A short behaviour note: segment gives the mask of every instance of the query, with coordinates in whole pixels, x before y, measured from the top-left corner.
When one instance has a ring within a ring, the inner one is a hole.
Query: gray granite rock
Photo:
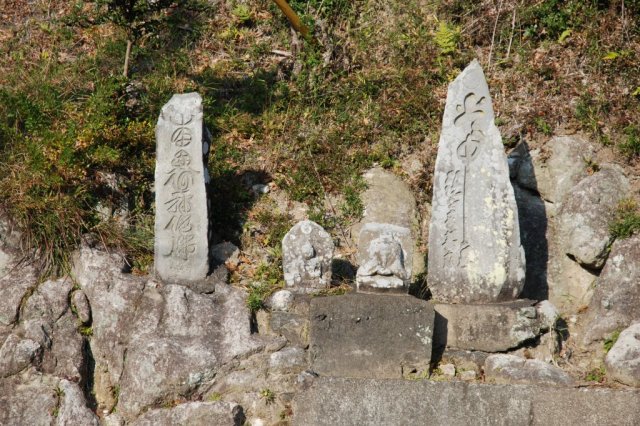
[[[360,266],[357,271],[356,276],[357,291],[363,293],[375,293],[404,294],[408,293],[412,272],[414,243],[409,229],[391,224],[368,223],[360,230],[358,259]]]
[[[593,159],[595,151],[594,147],[587,139],[580,135],[554,136],[546,143],[544,151],[536,150],[531,152],[533,167],[521,167],[517,173],[516,180],[522,187],[532,189],[539,192],[544,200],[556,205],[562,203],[571,190],[579,181],[588,176],[587,171],[587,164]]]
[[[436,322],[434,338],[434,345],[440,348],[444,347],[465,350],[475,350],[489,352],[500,352],[515,348],[526,341],[534,339],[540,335],[545,326],[536,309],[529,301],[518,301],[509,303],[477,305],[439,304],[434,305],[436,312]]]
[[[287,290],[278,290],[269,298],[267,302],[267,306],[272,310],[279,311],[288,311],[291,307],[294,300],[294,295],[291,291]]]
[[[408,296],[351,294],[350,295],[315,298],[311,301],[310,357],[313,371],[321,375],[352,377],[400,378],[412,371],[424,372],[428,369],[431,357],[434,312],[431,303]]]
[[[79,320],[84,324],[90,323],[91,319],[91,311],[90,306],[85,294],[81,290],[77,290],[72,294],[71,301]]]
[[[566,254],[571,256],[583,266],[594,269],[601,269],[607,257],[609,247],[613,240],[609,230],[609,225],[613,218],[615,207],[620,200],[628,196],[630,188],[628,180],[619,166],[603,165],[599,171],[581,180],[571,191],[563,205],[559,215],[559,233],[560,243]]]
[[[155,222],[155,241],[154,256],[156,273],[163,281],[171,283],[188,283],[203,280],[209,272],[209,243],[210,239],[209,218],[209,210],[206,187],[209,181],[206,160],[209,148],[204,129],[203,120],[202,98],[197,93],[175,94],[161,111],[156,128],[157,152],[155,176],[156,217]]]
[[[191,402],[179,405],[175,407],[151,410],[147,412],[130,424],[134,426],[168,426],[179,425],[202,426],[216,425],[217,426],[243,426],[245,418],[242,407],[236,404],[219,401],[215,402]]]
[[[0,277],[0,325],[5,326],[11,326],[17,319],[19,308],[24,295],[31,289],[35,288],[37,281],[37,277],[34,269],[28,265],[20,267],[12,267],[7,274]]]
[[[23,339],[14,334],[10,334],[6,339],[0,349],[0,378],[8,377],[18,373],[33,364],[38,364],[41,362],[43,349],[39,342],[29,339]]]
[[[351,227],[351,235],[359,240],[356,243],[360,254],[366,253],[369,247],[370,239],[362,239],[361,230],[369,224],[386,224],[406,229],[407,236],[403,243],[403,248],[407,255],[406,270],[410,271],[412,279],[425,270],[424,254],[419,248],[420,225],[415,198],[411,189],[405,182],[393,173],[379,167],[375,167],[367,171],[362,175],[368,188],[360,195],[364,209],[362,219]]]
[[[251,332],[249,311],[246,306],[244,293],[223,283],[217,283],[213,294],[201,294],[181,285],[164,285],[144,277],[137,277],[120,272],[121,259],[116,255],[82,247],[74,261],[74,271],[78,284],[89,300],[92,310],[93,335],[90,341],[91,351],[95,360],[94,385],[95,397],[100,411],[112,411],[117,402],[117,410],[128,422],[151,407],[171,402],[183,395],[198,395],[213,379],[224,364],[250,355],[264,348],[264,343]],[[114,389],[119,389],[119,398],[114,398]]]
[[[640,387],[640,321],[633,324],[621,332],[616,342],[606,356],[605,361],[607,376],[619,382],[632,386]]]
[[[282,240],[284,278],[288,289],[295,292],[304,293],[317,291],[328,287],[331,283],[331,262],[333,257],[334,245],[331,236],[319,225],[312,221],[304,220],[293,226]]]
[[[88,407],[83,393],[78,385],[63,378],[60,382],[59,387],[62,393],[62,398],[56,420],[56,426],[98,426],[100,423],[97,417]]]
[[[426,424],[456,426],[479,425],[532,426],[635,425],[640,424],[640,391],[623,391],[611,389],[548,387],[529,385],[494,385],[460,382],[443,382],[396,380],[356,379],[325,377],[319,377],[295,398],[293,406],[293,424],[306,426],[335,425],[347,426],[392,425],[421,425]]]
[[[297,347],[287,347],[271,354],[269,360],[269,367],[270,371],[274,371],[282,373],[299,373],[306,368],[307,362],[306,351]]]
[[[597,281],[593,296],[586,314],[582,321],[583,325],[583,342],[588,343],[607,338],[612,332],[626,328],[634,321],[640,319],[640,234],[635,234],[631,238],[615,241],[608,259]]]
[[[484,367],[485,377],[487,381],[493,383],[506,384],[510,383],[517,384],[533,384],[556,385],[570,386],[576,384],[571,376],[559,368],[553,365],[539,360],[522,358],[517,356],[506,354],[494,354],[487,357]]]
[[[494,115],[488,87],[480,64],[474,60],[449,87],[435,169],[431,220],[429,234],[429,252],[428,285],[435,300],[454,303],[469,302],[491,302],[515,299],[522,292],[525,276],[525,258],[521,244],[517,209],[513,189],[509,180],[509,169],[500,134],[494,123]]]
[[[56,420],[54,414],[60,402],[60,395],[57,391],[60,380],[51,376],[34,373],[22,377],[14,376],[8,379],[0,380],[0,425],[19,425],[48,426],[56,424]]]

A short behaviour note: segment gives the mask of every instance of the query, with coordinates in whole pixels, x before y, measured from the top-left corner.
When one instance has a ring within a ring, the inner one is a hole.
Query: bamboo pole
[[[305,39],[309,39],[309,30],[302,22],[295,12],[289,5],[285,0],[273,0],[276,4],[281,10],[285,15],[295,30],[302,34]]]

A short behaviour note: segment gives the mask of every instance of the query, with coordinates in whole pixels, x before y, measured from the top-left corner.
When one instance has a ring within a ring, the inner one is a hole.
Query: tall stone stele
[[[494,113],[488,87],[480,64],[475,59],[449,86],[434,175],[432,210],[429,238],[428,271],[428,285],[435,300],[452,303],[485,303],[516,299],[523,287],[525,275],[525,257],[521,244],[517,209],[513,190],[509,178],[509,169],[500,134],[494,122]]]
[[[155,250],[154,257],[156,274],[165,282],[187,284],[205,279],[209,271],[209,246],[210,236],[207,191],[209,176],[206,166],[210,140],[206,129],[203,124],[203,110],[201,97],[198,93],[175,94],[161,111],[156,128],[157,152],[155,176],[155,195],[156,205],[155,228]]]

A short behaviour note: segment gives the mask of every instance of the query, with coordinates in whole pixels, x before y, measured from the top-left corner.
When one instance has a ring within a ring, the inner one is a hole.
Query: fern
[[[435,34],[435,41],[440,50],[441,54],[446,55],[456,52],[461,35],[461,31],[459,26],[449,24],[445,22],[441,21]]]

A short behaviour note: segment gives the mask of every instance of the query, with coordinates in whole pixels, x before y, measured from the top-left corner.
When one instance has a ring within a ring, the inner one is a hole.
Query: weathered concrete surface
[[[524,342],[535,338],[541,334],[543,329],[549,328],[545,324],[545,319],[540,316],[531,301],[524,300],[499,304],[473,305],[435,304],[436,316],[434,339],[434,345],[439,348],[445,346],[449,348],[465,350],[476,350],[488,352],[500,352],[515,348]]]
[[[295,398],[293,406],[294,417],[293,424],[302,426],[391,425],[418,425],[423,424],[448,426],[487,425],[523,426],[528,425],[560,426],[609,425],[640,425],[640,392],[599,389],[552,388],[528,385],[489,385],[459,382],[445,382],[328,378],[316,378],[310,386]]]
[[[363,176],[368,188],[360,195],[364,207],[363,218],[351,228],[351,233],[354,238],[358,238],[357,245],[360,253],[364,253],[368,249],[369,241],[361,240],[361,229],[369,224],[386,224],[405,229],[407,234],[406,240],[403,241],[403,247],[407,257],[406,268],[410,273],[413,279],[425,269],[424,253],[420,252],[418,237],[420,230],[420,222],[418,216],[415,197],[409,186],[396,175],[381,168],[377,167],[366,171]]]
[[[619,166],[603,165],[599,171],[583,179],[573,188],[562,206],[558,219],[559,243],[565,254],[570,255],[583,266],[594,269],[601,269],[608,255],[608,249],[613,240],[609,229],[609,225],[613,219],[615,207],[620,200],[628,196],[630,188],[629,183],[622,170]]]
[[[308,219],[295,224],[284,237],[282,243],[284,279],[288,289],[295,292],[307,293],[325,289],[331,284],[331,262],[333,257],[334,245],[331,236],[318,224]]]
[[[553,365],[539,360],[522,358],[517,356],[506,354],[494,354],[487,357],[484,367],[485,379],[491,383],[506,384],[510,383],[515,384],[540,384],[569,386],[574,384],[574,380],[565,372],[561,369]]]
[[[210,267],[209,243],[210,239],[207,191],[206,186],[209,180],[205,159],[209,148],[204,135],[202,100],[199,94],[195,93],[175,94],[161,111],[156,128],[157,152],[155,176],[155,187],[156,207],[154,256],[156,273],[164,281],[170,283],[188,283],[205,279]]]
[[[435,301],[452,303],[492,302],[516,299],[522,290],[525,277],[525,260],[520,238],[518,213],[513,190],[509,178],[509,169],[500,134],[494,122],[494,114],[488,87],[480,64],[474,60],[449,86],[435,168],[431,222],[429,233],[429,252],[428,285]]]
[[[601,274],[597,281],[593,296],[586,314],[582,321],[583,325],[583,342],[588,343],[606,338],[614,331],[628,327],[634,321],[640,319],[640,233],[630,238],[614,242],[609,257]]]
[[[134,426],[171,426],[175,425],[206,426],[212,425],[221,426],[240,426],[244,425],[245,417],[242,409],[239,405],[220,401],[214,402],[193,402],[182,404],[172,408],[158,409],[149,411],[130,424]]]
[[[411,280],[413,259],[413,246],[414,242],[409,229],[394,225],[384,223],[368,223],[360,230],[358,258],[359,266],[356,275],[357,291],[361,293],[407,294]]]
[[[434,322],[434,312],[431,303],[409,296],[400,296],[349,294],[351,295],[315,298],[311,301],[310,316],[311,325],[310,338],[310,353],[312,370],[321,375],[353,377],[399,378],[412,370],[423,371],[428,368],[431,359],[432,337]]]
[[[617,381],[631,386],[640,387],[640,320],[621,332],[618,339],[605,358],[605,363],[607,375]]]

